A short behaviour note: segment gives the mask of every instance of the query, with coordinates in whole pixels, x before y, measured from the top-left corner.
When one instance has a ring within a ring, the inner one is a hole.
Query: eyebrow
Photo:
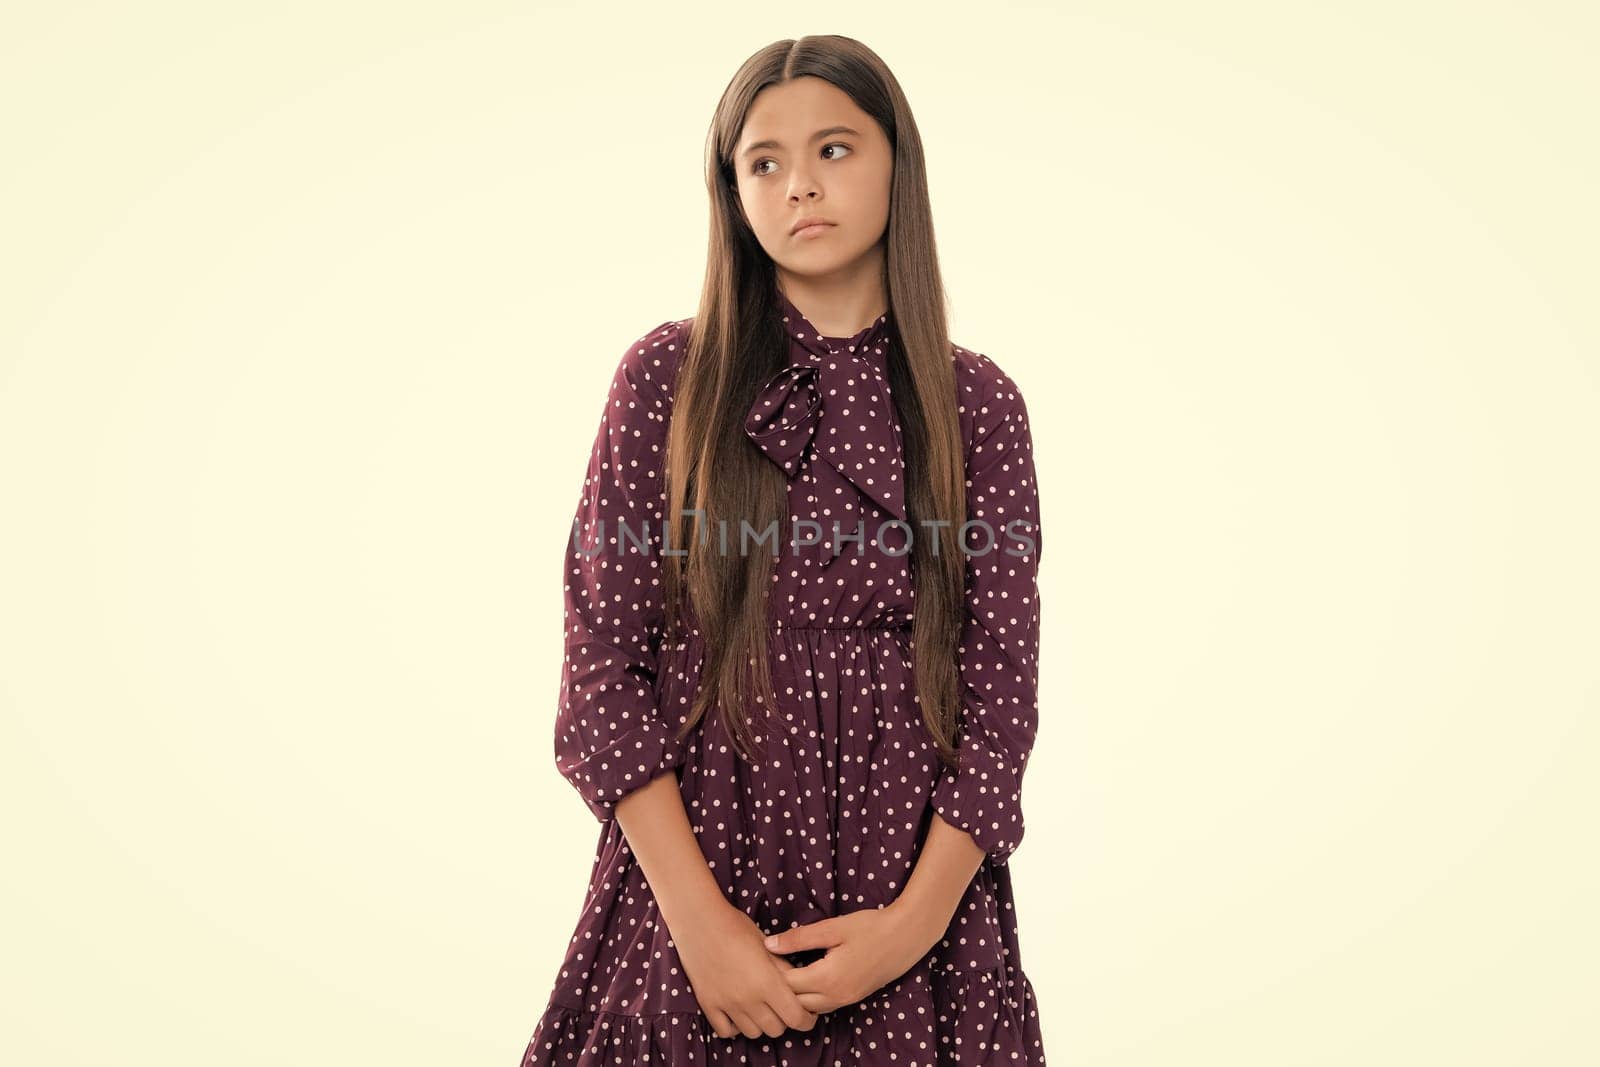
[[[857,130],[846,126],[833,126],[818,131],[811,136],[810,143],[814,143],[826,137],[841,134],[847,134],[855,136],[862,136]],[[740,155],[746,155],[761,149],[782,149],[783,145],[777,141],[768,139],[752,143],[741,151]]]

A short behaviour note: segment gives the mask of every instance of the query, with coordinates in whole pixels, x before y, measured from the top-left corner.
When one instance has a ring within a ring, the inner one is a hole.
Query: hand
[[[817,1014],[805,1008],[783,977],[785,972],[796,969],[788,961],[769,953],[763,946],[763,932],[747,914],[726,901],[697,911],[680,932],[672,928],[673,939],[699,1006],[717,1035],[729,1039],[740,1033],[748,1037],[779,1036],[787,1029],[811,1030]]]
[[[782,973],[802,1008],[818,1014],[859,1002],[889,982],[903,975],[932,948],[943,931],[935,931],[916,915],[892,903],[882,908],[867,908],[796,927],[767,938],[765,944],[774,953],[791,953],[818,948],[827,949],[825,956],[803,967],[793,967]]]

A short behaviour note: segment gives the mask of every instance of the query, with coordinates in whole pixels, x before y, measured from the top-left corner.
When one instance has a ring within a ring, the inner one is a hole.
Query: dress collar
[[[824,338],[780,289],[773,288],[779,317],[789,342],[787,364],[762,385],[747,416],[744,429],[752,441],[794,480],[814,454],[889,515],[906,521],[903,439],[888,380],[888,353],[893,338],[891,313],[887,312],[849,338]]]
[[[891,313],[886,312],[848,338],[825,338],[782,291],[775,285],[774,290],[780,317],[791,343],[791,349],[797,348],[815,357],[844,356],[870,360],[885,366]]]

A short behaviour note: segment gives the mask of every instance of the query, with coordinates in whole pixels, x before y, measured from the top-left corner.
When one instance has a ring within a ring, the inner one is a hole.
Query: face
[[[887,227],[893,161],[891,147],[880,126],[841,90],[821,78],[806,75],[762,90],[755,98],[734,153],[739,202],[757,240],[781,270],[801,276],[820,277],[848,270],[875,252]],[[816,215],[832,223],[795,234],[790,231],[798,220]]]

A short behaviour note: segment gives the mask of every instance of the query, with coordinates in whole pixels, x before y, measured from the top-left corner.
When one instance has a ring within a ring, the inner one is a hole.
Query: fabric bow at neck
[[[903,442],[887,379],[890,315],[886,313],[852,337],[825,339],[781,291],[775,290],[789,346],[789,362],[761,387],[746,419],[745,430],[750,439],[793,480],[804,469],[809,454],[826,463],[892,517],[905,520]]]

